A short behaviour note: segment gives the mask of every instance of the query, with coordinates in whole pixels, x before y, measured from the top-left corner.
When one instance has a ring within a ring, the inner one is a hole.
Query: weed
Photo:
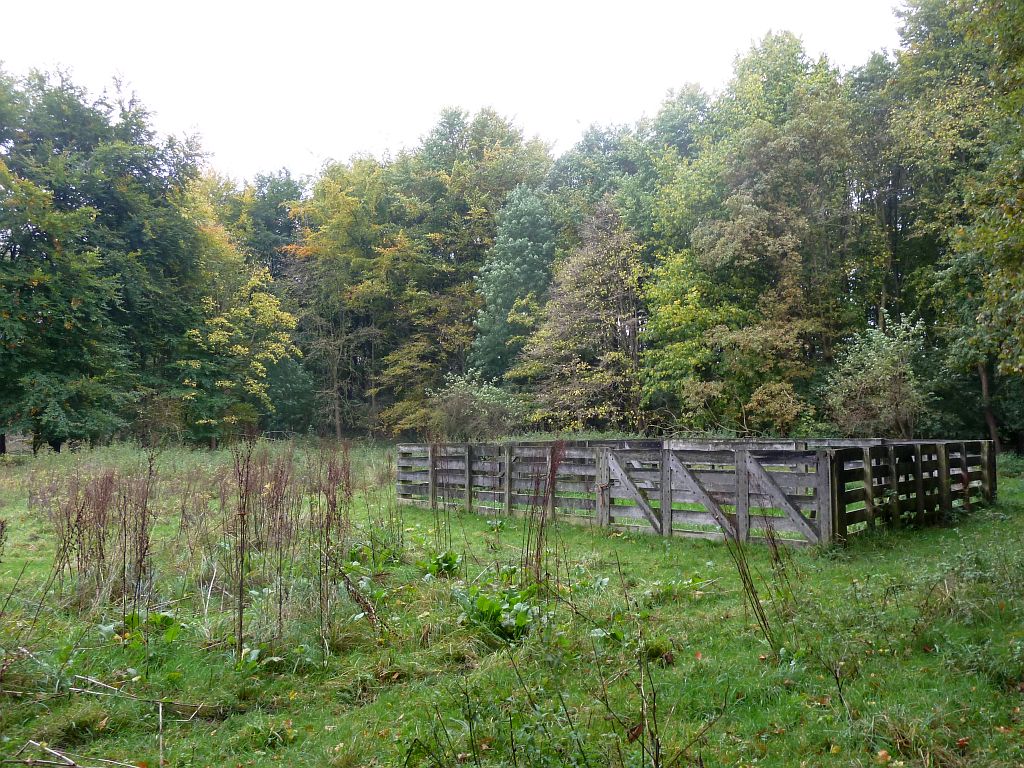
[[[432,556],[428,559],[419,563],[420,566],[426,573],[435,578],[450,578],[456,576],[462,563],[462,556],[453,551],[448,550]]]
[[[534,600],[538,590],[535,585],[524,588],[509,587],[499,591],[491,591],[479,586],[472,586],[465,590],[457,588],[453,591],[453,597],[463,610],[458,622],[478,627],[503,642],[512,643],[519,641],[544,619],[541,610]]]

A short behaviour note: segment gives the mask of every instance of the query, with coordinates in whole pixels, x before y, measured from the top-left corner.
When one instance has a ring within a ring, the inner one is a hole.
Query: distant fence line
[[[764,541],[770,535],[787,542],[824,545],[844,541],[853,534],[882,525],[893,527],[934,522],[953,511],[996,499],[995,456],[991,441],[873,440],[631,440],[457,444],[403,444],[398,446],[396,490],[401,503],[424,506],[457,505],[471,511],[496,515],[541,511],[558,519],[659,534],[717,539],[727,536],[742,541]]]

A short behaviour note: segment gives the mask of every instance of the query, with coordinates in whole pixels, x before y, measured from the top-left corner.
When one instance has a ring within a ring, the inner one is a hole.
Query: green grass
[[[394,497],[379,485],[388,468],[379,446],[355,447],[353,473],[358,476],[350,545],[361,562],[350,574],[387,629],[374,631],[362,607],[340,589],[326,637],[295,577],[283,636],[273,637],[273,588],[254,571],[247,622],[246,659],[234,657],[230,608],[205,610],[174,516],[184,476],[212,477],[232,463],[228,452],[169,451],[159,455],[153,613],[136,631],[123,626],[120,602],[83,609],[40,590],[50,571],[54,537],[46,514],[29,506],[28,495],[74,475],[93,476],[104,466],[142,467],[146,456],[125,446],[0,466],[0,517],[9,520],[9,539],[0,566],[0,606],[12,594],[0,623],[0,645],[9,660],[0,695],[0,757],[10,758],[30,739],[79,756],[158,766],[161,736],[167,766],[652,765],[653,737],[661,743],[660,765],[851,766],[1019,766],[1024,756],[1024,480],[1001,477],[999,503],[941,527],[864,535],[839,551],[798,550],[774,566],[766,547],[745,550],[778,644],[767,644],[747,601],[729,551],[723,544],[557,525],[549,528],[539,586],[522,579],[527,521],[451,513],[448,520],[421,509],[401,509],[402,540],[383,562],[369,563]],[[501,625],[502,601],[521,604],[522,626]],[[103,697],[70,689],[83,687],[114,694],[85,678],[115,687],[120,693]],[[450,523],[450,547],[438,545],[445,523]]]

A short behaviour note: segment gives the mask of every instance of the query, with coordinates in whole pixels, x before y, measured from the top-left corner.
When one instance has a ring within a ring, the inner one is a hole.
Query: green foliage
[[[456,110],[448,110],[418,148],[385,163],[361,158],[347,165],[331,165],[314,185],[311,196],[292,210],[299,227],[299,241],[287,250],[295,257],[300,343],[315,379],[325,422],[338,436],[350,428],[386,429],[395,432],[427,429],[432,422],[426,392],[442,387],[446,373],[466,374],[480,300],[474,282],[495,239],[495,218],[509,193],[521,184],[532,189],[542,180],[550,159],[540,142],[524,140],[520,131],[488,109],[471,118]]]
[[[20,109],[11,127],[15,128],[5,148],[5,161],[12,174],[50,193],[59,211],[84,216],[81,233],[66,243],[69,250],[76,247],[75,240],[85,243],[103,259],[99,272],[111,281],[118,300],[105,310],[110,322],[122,329],[128,355],[144,386],[166,381],[167,366],[172,365],[180,339],[192,321],[203,287],[197,269],[195,231],[178,206],[179,197],[197,176],[199,147],[171,139],[157,139],[144,106],[120,93],[93,100],[62,73],[52,76],[34,73],[19,82],[5,81]]]
[[[915,246],[909,283],[921,293],[924,318],[932,318],[944,364],[954,371],[972,374],[975,398],[944,398],[943,409],[967,422],[970,433],[977,434],[984,422],[990,438],[999,438],[999,419],[1013,432],[1020,432],[1016,414],[997,409],[1001,392],[1014,389],[1019,371],[1013,366],[1017,308],[1017,268],[1012,258],[1007,262],[999,256],[1012,250],[1013,231],[993,222],[1012,223],[1015,192],[1009,191],[1019,120],[1013,101],[1013,60],[1000,57],[1014,48],[994,45],[995,40],[1019,25],[1020,13],[996,3],[970,4],[924,0],[910,4],[904,16],[904,49],[899,55],[891,89],[902,106],[892,112],[896,148],[909,170],[905,178],[913,193],[902,205],[910,214],[904,231]]]
[[[300,353],[290,337],[297,323],[294,316],[282,308],[281,301],[272,291],[273,280],[266,266],[248,267],[232,236],[214,217],[207,187],[196,186],[186,204],[199,236],[200,268],[206,277],[208,292],[202,300],[200,323],[186,332],[182,358],[177,362],[181,372],[180,389],[186,430],[193,439],[207,441],[220,439],[255,427],[263,413],[274,411],[268,392],[268,368]]]
[[[268,397],[273,406],[273,412],[264,415],[264,429],[269,433],[302,434],[309,433],[313,426],[315,417],[315,383],[312,376],[299,358],[287,357],[268,367],[266,383]]]
[[[102,254],[89,243],[88,231],[98,212],[86,206],[73,211],[61,210],[52,193],[17,175],[0,159],[0,232],[8,233],[0,238],[0,365],[0,425],[33,434],[36,442],[49,442],[57,446],[69,439],[97,439],[108,437],[125,423],[125,416],[134,397],[130,362],[122,331],[111,316],[120,298],[116,280],[107,274]]]
[[[608,202],[602,202],[582,229],[580,245],[557,264],[549,301],[544,308],[542,324],[527,343],[521,362],[509,374],[509,378],[536,387],[538,407],[535,419],[555,429],[617,428],[638,424],[639,388],[638,367],[639,339],[642,317],[641,284],[646,272],[632,234],[622,225],[619,215]]]
[[[1024,478],[1024,456],[1018,453],[1007,453],[1005,452],[998,455],[998,464],[999,474],[1015,478]]]
[[[226,297],[227,305],[218,306],[211,297],[204,303],[206,315],[203,325],[186,333],[190,356],[181,361],[183,394],[188,425],[193,436],[198,439],[210,439],[238,433],[246,426],[253,427],[258,423],[260,414],[273,408],[268,395],[267,368],[299,352],[290,339],[290,331],[296,326],[293,316],[281,309],[279,299],[268,290],[271,279],[268,269],[260,267],[241,285]]]
[[[960,50],[973,52],[975,58],[968,89],[954,124],[961,142],[945,152],[979,159],[963,171],[962,208],[953,208],[962,225],[951,228],[951,252],[945,262],[944,290],[958,283],[959,290],[952,294],[956,321],[950,324],[953,350],[966,348],[964,356],[997,363],[1000,372],[1018,377],[1024,372],[1024,336],[1019,319],[1023,310],[1021,273],[1024,265],[1020,252],[1023,211],[1019,191],[1024,170],[1024,133],[1021,128],[1020,110],[1024,100],[1024,60],[1017,36],[1024,22],[1024,14],[1016,3],[987,2],[974,12],[955,16],[948,23],[962,38]]]
[[[926,405],[927,395],[915,370],[923,346],[924,324],[902,317],[898,323],[888,322],[885,330],[870,328],[857,336],[847,348],[828,380],[826,400],[832,417],[845,435],[855,437],[877,436],[910,438],[914,436],[915,425]]]
[[[543,198],[526,187],[519,187],[511,192],[498,215],[495,245],[487,255],[478,275],[478,287],[484,304],[475,323],[476,333],[471,360],[485,378],[497,378],[506,371],[523,346],[522,325],[517,327],[515,309],[518,304],[541,301],[546,295],[554,249],[554,230],[546,212]]]
[[[0,79],[0,429],[33,432],[36,445],[114,437],[220,439],[242,425],[282,432],[491,435],[519,427],[519,404],[482,382],[495,381],[530,405],[537,429],[784,435],[844,432],[824,386],[850,340],[903,314],[922,318],[932,408],[918,423],[927,431],[1019,442],[1024,431],[1024,352],[1020,182],[1024,174],[1022,16],[1018,3],[912,0],[901,12],[901,46],[846,71],[810,54],[790,32],[769,33],[736,59],[730,82],[716,95],[689,84],[670,92],[655,115],[631,125],[592,126],[560,157],[493,110],[444,109],[418,145],[395,154],[328,164],[307,184],[281,169],[240,186],[216,175],[201,177],[198,146],[156,136],[144,107],[119,93],[93,99],[62,73]],[[181,380],[188,379],[195,396],[182,401]],[[240,343],[214,350],[224,332]],[[254,275],[260,289],[240,289]]]
[[[291,215],[291,210],[304,195],[304,186],[294,179],[286,168],[275,173],[258,174],[252,182],[239,191],[232,189],[224,203],[224,208],[220,217],[240,244],[250,262],[267,268],[276,280],[288,272],[287,248],[296,241],[298,233],[298,222]]]
[[[171,140],[156,140],[145,109],[134,100],[92,100],[63,76],[31,75],[21,81],[0,78],[1,102],[12,108],[0,166],[0,231],[8,233],[0,238],[0,338],[4,339],[0,391],[0,428],[33,433],[36,445],[47,441],[56,446],[69,439],[104,439],[129,426],[150,438],[184,429],[195,438],[218,437],[229,422],[255,422],[260,413],[272,410],[265,383],[267,366],[294,352],[289,336],[295,322],[282,310],[268,273],[247,267],[238,243],[222,222],[234,201],[230,189],[214,178],[197,179],[198,148]],[[278,248],[265,234],[273,228],[263,208],[279,206],[279,197],[299,190],[285,177],[262,180],[250,197],[250,212],[234,217],[235,232],[249,231],[252,250]],[[185,406],[175,400],[183,365],[187,368]]]
[[[506,643],[518,642],[543,621],[542,611],[534,599],[536,595],[536,586],[524,587],[508,587],[497,591],[474,584],[465,590],[458,588],[453,591],[453,597],[462,609],[459,621],[483,630],[495,638]]]
[[[420,565],[426,573],[435,578],[451,578],[458,574],[459,569],[462,563],[462,556],[452,550],[448,550],[432,556]]]
[[[475,374],[460,376],[450,374],[446,377],[444,387],[429,393],[428,401],[431,414],[430,428],[432,433],[445,440],[460,442],[491,439],[515,433],[524,425],[526,418],[526,408],[520,398],[505,391],[493,384],[484,382]]]
[[[652,315],[647,327],[644,398],[651,408],[664,408],[692,428],[789,434],[814,411],[806,401],[807,384],[817,366],[827,364],[844,330],[852,325],[851,309],[858,296],[839,297],[846,286],[842,254],[851,246],[850,230],[841,224],[850,214],[850,135],[838,75],[824,63],[811,63],[793,35],[770,35],[737,63],[735,76],[725,96],[712,104],[698,130],[715,130],[692,161],[669,160],[676,166],[660,194],[655,227],[680,248],[664,258],[647,293]]]

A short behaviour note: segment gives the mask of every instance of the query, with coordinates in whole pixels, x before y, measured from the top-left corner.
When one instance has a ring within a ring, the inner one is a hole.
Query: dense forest
[[[669,94],[657,113],[630,126],[593,126],[559,158],[495,111],[446,109],[414,150],[326,165],[315,179],[298,179],[281,169],[240,185],[210,170],[198,143],[157,136],[144,105],[120,93],[91,96],[64,73],[0,77],[0,432],[32,435],[36,445],[126,437],[179,439],[210,444],[251,429],[272,433],[485,436],[527,430],[796,435],[988,436],[1024,445],[1024,122],[1024,10],[1018,1],[913,0],[902,13],[900,48],[846,72],[808,55],[795,35],[773,32],[737,58],[731,82],[718,94],[688,84]]]

